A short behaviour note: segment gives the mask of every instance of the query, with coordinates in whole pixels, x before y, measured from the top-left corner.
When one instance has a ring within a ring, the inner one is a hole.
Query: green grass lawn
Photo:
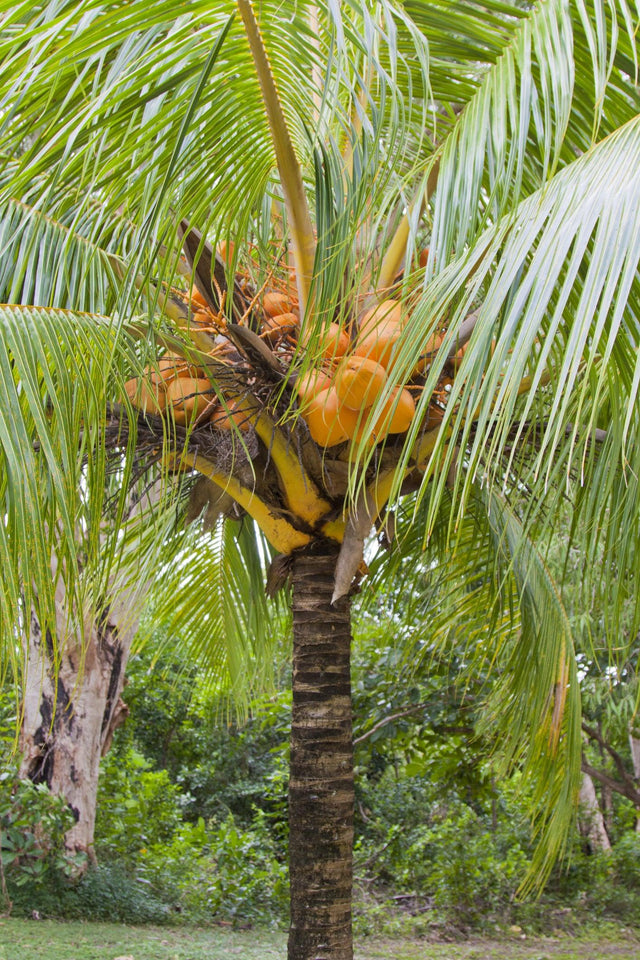
[[[131,927],[120,924],[65,922],[6,919],[0,921],[0,960],[225,960],[236,957],[243,960],[285,960],[285,934],[257,929],[237,931],[222,927],[203,929],[156,927]],[[516,936],[498,941],[473,939],[460,943],[438,943],[422,940],[361,940],[356,947],[356,960],[611,960],[637,960],[640,955],[640,934],[605,927],[601,936],[595,933],[589,938],[521,938]]]

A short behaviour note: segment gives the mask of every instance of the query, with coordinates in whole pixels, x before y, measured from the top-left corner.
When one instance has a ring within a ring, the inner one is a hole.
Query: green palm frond
[[[124,463],[118,475],[112,475],[106,451],[107,403],[121,398],[125,371],[137,364],[137,343],[101,316],[41,307],[0,306],[0,379],[3,401],[0,407],[0,442],[3,454],[0,464],[0,485],[5,522],[2,527],[1,562],[11,571],[3,601],[8,615],[5,623],[17,624],[33,604],[37,607],[43,629],[54,622],[54,584],[51,572],[52,557],[56,556],[58,569],[63,572],[70,607],[84,608],[88,588],[96,605],[107,590],[108,569],[90,585],[80,572],[89,565],[94,569],[104,563],[104,516],[110,514],[116,525],[128,514],[127,487],[133,465],[125,463],[135,444],[135,422],[120,443]]]
[[[76,222],[75,210],[71,206],[62,220],[55,220],[40,213],[38,209],[21,200],[8,199],[0,209],[0,301],[5,303],[53,306],[93,313],[108,313],[116,303],[118,283],[113,267],[123,269],[119,258],[127,253],[126,235],[133,229],[129,223],[109,218],[110,237],[95,238],[100,228],[101,212],[97,205],[84,211],[81,222]]]
[[[118,525],[127,516],[127,487],[134,474],[137,421],[126,401],[116,471],[109,469],[105,440],[109,404],[123,402],[126,378],[142,376],[148,360],[180,343],[174,322],[154,316],[164,284],[173,284],[180,258],[180,224],[197,227],[210,254],[220,237],[239,240],[235,258],[250,298],[276,273],[284,284],[292,217],[281,211],[292,179],[300,186],[315,229],[306,342],[287,354],[284,366],[300,371],[318,360],[320,334],[331,319],[350,327],[367,303],[390,292],[375,289],[390,241],[406,238],[404,275],[385,277],[408,315],[388,385],[366,416],[374,423],[395,384],[412,380],[419,411],[405,437],[371,449],[367,435],[349,450],[347,509],[384,473],[398,502],[405,483],[420,488],[408,519],[414,524],[406,549],[431,541],[438,582],[430,626],[443,638],[464,615],[477,659],[499,666],[498,689],[510,734],[504,757],[539,771],[539,817],[546,841],[537,863],[561,847],[576,780],[578,694],[567,619],[531,537],[548,530],[568,497],[593,579],[604,554],[611,617],[631,602],[640,622],[638,516],[640,340],[640,130],[636,48],[637,13],[623,0],[542,0],[538,4],[411,1],[411,14],[387,2],[263,4],[254,8],[285,132],[270,129],[255,60],[234,4],[195,2],[178,15],[168,0],[105,5],[93,0],[11,4],[1,0],[0,153],[0,274],[4,290],[92,314],[39,307],[1,307],[0,380],[0,488],[6,522],[0,530],[0,560],[8,572],[2,614],[14,626],[36,600],[52,615],[51,556],[56,554],[74,608],[99,601],[124,565],[119,538],[104,539],[103,517]],[[160,572],[155,601],[159,617],[197,645],[205,642],[226,684],[233,673],[251,673],[251,637],[270,613],[263,600],[250,603],[265,553],[249,545],[254,531],[221,520],[211,534],[168,535],[175,488],[167,483],[168,510],[146,559]],[[466,352],[446,391],[442,371],[470,314],[476,318]],[[159,419],[148,443],[157,461],[173,424]],[[278,385],[265,390],[285,408],[287,372],[274,359]],[[424,420],[437,394],[443,426],[425,436]],[[431,246],[426,270],[411,269],[418,242]],[[114,287],[118,295],[111,322],[102,315]],[[290,141],[286,164],[279,158],[278,139]],[[126,275],[112,269],[112,254],[124,259]],[[304,543],[321,529],[293,531]],[[437,352],[429,345],[436,331],[444,335]],[[292,399],[285,417],[299,416]],[[279,506],[277,521],[292,530]],[[255,492],[243,485],[245,506]]]
[[[558,588],[533,543],[524,533],[521,522],[502,498],[490,493],[485,498],[492,537],[503,569],[514,578],[520,607],[520,630],[517,636],[507,635],[496,651],[497,679],[488,702],[483,723],[485,729],[496,721],[510,732],[502,741],[500,750],[506,769],[519,762],[529,782],[533,784],[534,828],[539,840],[524,888],[531,889],[544,883],[554,862],[564,853],[581,782],[581,701],[571,628]]]
[[[425,410],[462,321],[475,306],[478,318],[467,352],[449,392],[444,421],[430,459],[423,492],[432,502],[429,525],[435,516],[448,471],[462,449],[469,469],[458,474],[467,492],[473,476],[487,475],[498,486],[509,490],[519,482],[544,491],[547,510],[567,493],[579,492],[586,470],[596,470],[601,482],[586,484],[579,496],[581,508],[602,533],[627,509],[634,510],[638,441],[638,319],[639,205],[640,124],[636,118],[555,175],[547,187],[521,202],[516,213],[488,230],[466,257],[456,261],[434,278],[417,301],[397,358],[397,379],[405,379],[443,316],[449,316],[447,334],[428,374],[421,402]],[[403,461],[408,468],[421,435],[419,417],[409,432]],[[618,543],[629,558],[635,554],[635,525],[630,523]],[[599,457],[595,457],[595,428],[607,428]]]
[[[485,4],[478,20],[473,19],[474,5],[447,3],[447,14],[464,21],[464,26],[477,28],[455,46],[468,75],[475,76],[474,88],[453,124],[445,119],[440,134],[441,147],[438,183],[433,209],[428,274],[445,268],[452,255],[461,255],[488,223],[494,223],[515,208],[522,198],[543,186],[556,171],[635,116],[640,109],[640,98],[636,84],[637,66],[634,62],[637,19],[624,1],[618,3],[585,5],[561,0],[534,4],[528,10],[496,4],[496,13],[505,31],[492,31],[493,45],[481,58],[491,65],[476,62],[487,30]],[[412,8],[427,32],[442,13],[438,5],[415,4]],[[431,82],[437,90],[440,71],[449,74],[451,61],[445,59],[441,67],[431,62]],[[431,47],[442,44],[441,24],[434,37],[429,34]],[[496,50],[495,43],[500,39],[507,41]]]
[[[264,559],[269,549],[249,520],[237,521],[220,516],[210,532],[202,531],[196,523],[177,538],[166,563],[159,554],[156,571],[156,579],[149,600],[151,615],[148,628],[154,631],[163,627],[172,646],[178,639],[188,657],[199,664],[204,680],[222,694],[233,694],[237,706],[245,702],[248,695],[269,686],[273,647],[284,628],[282,614],[277,605],[266,598]]]
[[[0,87],[0,101],[5,103],[3,150],[18,157],[20,169],[12,177],[17,196],[25,193],[34,176],[55,170],[47,192],[47,206],[55,206],[56,197],[81,182],[98,193],[113,208],[135,204],[137,216],[148,217],[167,178],[171,178],[171,209],[175,218],[194,218],[200,223],[229,222],[241,231],[269,183],[275,156],[246,39],[238,21],[224,37],[235,5],[221,3],[213,14],[208,4],[195,4],[189,16],[177,17],[167,0],[156,0],[150,4],[128,4],[127,9],[101,8],[90,2],[63,7],[52,5],[46,45],[29,39],[38,36],[38,18],[30,25],[26,4],[8,11],[3,55],[5,83]],[[375,65],[377,93],[384,105],[366,125],[380,127],[380,117],[399,116],[401,107],[391,85],[403,67],[393,47],[395,12],[383,3],[372,16],[365,8],[349,10],[334,19],[334,11],[323,11],[319,31],[311,34],[308,4],[294,10],[262,6],[260,24],[294,145],[303,162],[309,158],[313,139],[332,129],[335,136],[348,136],[353,98],[360,90],[368,59]],[[213,47],[225,39],[203,93],[196,95],[203,68]],[[28,22],[19,32],[10,30],[11,19]],[[396,152],[401,141],[396,135],[388,148]],[[388,19],[386,29],[381,28],[382,10]],[[354,79],[352,62],[360,63]],[[317,68],[322,68],[319,91]],[[316,98],[321,97],[319,116]]]
[[[453,536],[449,528],[451,497],[447,493],[430,542],[421,550],[421,514],[414,523],[409,503],[399,510],[397,531],[400,548],[372,562],[372,583],[365,587],[365,607],[376,604],[377,593],[391,593],[393,632],[400,635],[406,659],[427,668],[432,655],[463,647],[461,684],[486,682],[485,701],[479,711],[478,730],[494,743],[496,761],[506,771],[518,766],[526,772],[527,782],[536,784],[532,794],[532,811],[538,843],[528,884],[542,884],[557,856],[564,851],[580,785],[581,729],[581,701],[570,625],[556,584],[517,516],[501,496],[474,486],[468,509]]]

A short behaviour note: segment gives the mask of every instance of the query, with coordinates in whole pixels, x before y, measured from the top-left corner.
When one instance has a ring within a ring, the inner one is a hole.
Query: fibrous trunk
[[[353,960],[351,917],[354,790],[350,674],[350,601],[346,598],[331,606],[338,547],[327,544],[294,555],[292,571],[293,589],[293,705],[289,796],[290,842],[291,920],[288,960]]]
[[[100,758],[109,747],[114,729],[126,716],[126,708],[120,697],[130,645],[130,632],[120,633],[106,612],[99,624],[94,624],[82,645],[80,638],[69,637],[62,643],[55,642],[49,631],[42,631],[36,615],[32,615],[29,633],[25,639],[26,653],[23,718],[20,739],[22,758],[20,777],[46,784],[53,794],[64,796],[76,822],[65,836],[66,850],[72,854],[86,854],[88,860],[94,860],[93,845]]]

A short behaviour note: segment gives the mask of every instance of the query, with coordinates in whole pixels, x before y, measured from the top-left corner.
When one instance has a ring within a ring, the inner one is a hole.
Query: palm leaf
[[[282,617],[277,605],[267,599],[264,588],[265,571],[260,552],[269,549],[252,525],[220,517],[210,532],[203,532],[196,524],[178,537],[171,556],[161,565],[149,601],[151,616],[147,628],[155,632],[163,627],[172,646],[177,636],[189,659],[199,665],[206,683],[224,695],[233,694],[236,707],[247,703],[247,696],[270,687],[273,646],[282,627]]]
[[[117,478],[112,477],[105,448],[106,412],[109,401],[124,396],[122,386],[129,370],[138,364],[136,342],[100,316],[38,307],[0,306],[0,379],[3,401],[0,410],[0,483],[5,521],[2,527],[1,560],[11,572],[3,601],[7,614],[6,624],[20,624],[26,611],[35,606],[43,630],[54,623],[55,586],[51,572],[52,556],[57,558],[57,569],[63,573],[69,609],[84,610],[87,589],[95,606],[108,591],[109,567],[105,562],[103,517],[110,512],[116,525],[128,512],[127,487],[132,465],[123,465]],[[136,424],[132,421],[129,435],[123,434],[120,446],[123,457],[134,450]],[[82,569],[102,570],[102,578],[81,578]],[[115,563],[121,551],[112,552]]]
[[[97,216],[94,223],[85,215],[82,223],[76,223],[73,208],[68,211],[64,222],[44,216],[37,209],[22,201],[9,199],[0,210],[0,302],[59,307],[93,313],[108,313],[115,303],[117,284],[114,268],[120,260],[109,248],[114,248],[121,254],[127,252],[125,231],[131,232],[131,225],[111,219],[109,224],[112,238],[101,237],[99,242],[93,236],[101,218]],[[86,214],[101,212],[94,206]]]
[[[581,734],[581,706],[571,628],[556,584],[512,508],[498,494],[475,487],[468,508],[454,535],[449,530],[450,494],[445,495],[432,538],[421,552],[421,512],[414,521],[410,503],[400,508],[396,529],[400,545],[390,556],[379,556],[372,564],[372,582],[365,589],[365,610],[372,604],[380,618],[380,597],[391,591],[390,618],[404,657],[417,668],[432,658],[464,646],[462,684],[486,684],[485,701],[479,712],[478,731],[494,744],[496,762],[506,772],[518,767],[526,773],[526,782],[536,784],[532,794],[532,811],[538,843],[527,885],[543,884],[554,861],[564,851],[573,819],[580,782]]]
[[[624,0],[611,4],[571,2],[567,0],[532,5],[527,9],[513,3],[427,3],[416,0],[405,5],[429,42],[429,80],[432,98],[432,153],[438,163],[438,187],[429,217],[431,257],[427,266],[427,276],[445,267],[452,256],[459,255],[487,223],[494,222],[540,186],[558,169],[633,117],[638,111],[636,32],[637,15]],[[414,242],[415,223],[408,250]]]

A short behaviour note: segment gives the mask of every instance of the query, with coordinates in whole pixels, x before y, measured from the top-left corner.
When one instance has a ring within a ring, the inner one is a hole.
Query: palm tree
[[[414,519],[407,552],[439,535],[445,556],[460,570],[482,569],[494,587],[491,613],[506,609],[514,583],[524,612],[517,641],[479,645],[479,655],[501,666],[501,682],[488,710],[504,732],[505,755],[539,776],[540,868],[560,851],[579,784],[580,716],[570,635],[533,540],[545,536],[568,498],[574,509],[573,539],[585,550],[585,597],[606,591],[611,621],[636,601],[631,586],[638,560],[638,298],[640,129],[634,11],[626,4],[548,0],[526,7],[498,2],[295,4],[192,3],[177,11],[165,0],[103,4],[92,2],[3,3],[1,107],[2,288],[0,367],[1,488],[4,499],[2,620],[7,649],[32,608],[44,632],[56,636],[51,556],[63,581],[69,620],[79,630],[103,607],[122,561],[123,539],[117,533],[131,479],[165,478],[168,500],[204,475],[213,514],[245,516],[244,531],[261,531],[274,553],[268,589],[291,582],[294,648],[290,792],[291,960],[350,959],[353,776],[349,679],[350,595],[365,571],[363,547],[373,525],[387,524],[398,504]],[[190,586],[190,604],[176,603],[176,615],[216,621],[226,598],[207,588],[200,552],[174,567],[162,561],[169,541],[156,538],[156,580]],[[116,521],[108,550],[101,535],[107,507]]]

